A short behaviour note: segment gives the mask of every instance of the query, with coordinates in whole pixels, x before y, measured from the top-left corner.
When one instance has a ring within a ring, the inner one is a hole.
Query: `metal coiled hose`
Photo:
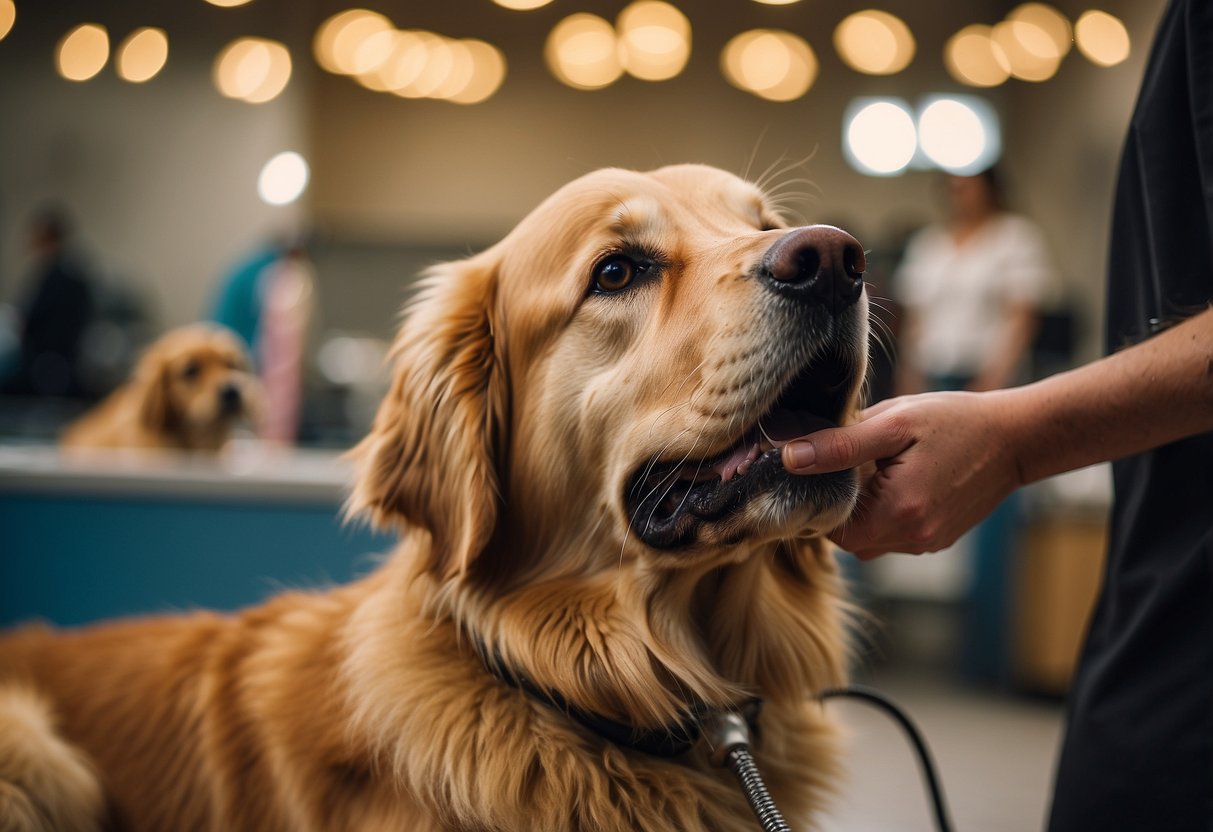
[[[749,749],[743,745],[737,745],[726,754],[725,761],[741,783],[745,795],[764,832],[791,832],[790,828],[774,803],[768,792]]]

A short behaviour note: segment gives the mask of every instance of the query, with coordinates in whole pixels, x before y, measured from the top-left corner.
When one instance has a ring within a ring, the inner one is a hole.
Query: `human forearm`
[[[1027,386],[1000,392],[1008,433],[1022,484],[1102,461],[1115,460],[1213,428],[1213,309],[1206,311],[1146,341],[1098,361]]]

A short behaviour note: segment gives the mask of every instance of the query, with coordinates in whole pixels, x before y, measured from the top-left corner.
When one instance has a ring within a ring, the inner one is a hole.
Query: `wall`
[[[470,107],[376,94],[314,68],[309,39],[318,22],[353,2],[259,0],[239,9],[133,0],[114,10],[72,0],[51,10],[23,2],[15,31],[0,46],[0,112],[15,129],[0,130],[0,298],[12,297],[23,260],[21,238],[25,216],[42,199],[58,195],[78,210],[83,231],[102,265],[150,290],[167,325],[188,320],[202,313],[218,273],[267,234],[307,218],[338,243],[324,260],[322,296],[342,302],[338,324],[387,333],[414,265],[394,262],[392,250],[465,251],[490,244],[557,185],[603,164],[647,168],[675,161],[703,161],[750,175],[799,160],[780,176],[800,217],[846,224],[879,256],[898,232],[933,215],[933,176],[919,171],[888,179],[863,177],[846,166],[839,149],[843,108],[856,95],[893,93],[913,101],[928,91],[962,90],[945,73],[940,55],[947,36],[970,22],[997,22],[1014,2],[806,2],[777,8],[749,2],[680,2],[695,28],[693,54],[687,72],[671,82],[652,84],[628,78],[598,93],[573,91],[554,81],[541,62],[544,37],[557,20],[576,9],[614,17],[624,1],[557,2],[531,13],[510,12],[483,0],[420,4],[387,0],[370,4],[404,26],[490,40],[503,48],[510,66],[506,84],[492,100]],[[1161,0],[1109,0],[1101,5],[1130,22],[1135,47],[1132,59],[1113,69],[1097,69],[1074,53],[1053,81],[1040,85],[1013,82],[984,94],[1002,113],[1013,202],[1044,223],[1067,288],[1088,310],[1087,351],[1094,349],[1113,169]],[[90,18],[109,24],[116,40],[136,24],[162,24],[174,43],[168,66],[160,78],[139,87],[105,76],[80,86],[58,79],[51,66],[52,46],[69,25]],[[767,103],[730,87],[718,73],[719,50],[732,34],[757,26],[786,27],[807,37],[822,64],[817,83],[805,98],[788,104]],[[227,41],[240,34],[272,35],[290,44],[297,67],[285,96],[259,108],[220,98],[210,83],[210,61]],[[829,41],[834,25],[846,14],[874,4],[905,18],[919,41],[911,69],[890,79],[861,76],[840,64]],[[261,205],[253,190],[256,172],[273,153],[289,147],[305,150],[313,164],[313,185],[300,207],[284,209]],[[1058,5],[1073,18],[1088,5],[1066,0]],[[356,256],[361,243],[375,256]]]
[[[200,2],[164,4],[143,1],[120,4],[56,3],[52,14],[41,5],[19,1],[16,27],[0,45],[0,109],[6,128],[0,131],[0,300],[12,300],[27,278],[27,234],[30,215],[50,200],[64,204],[74,215],[82,246],[93,265],[108,278],[128,281],[148,294],[159,323],[175,326],[205,314],[217,280],[230,263],[272,233],[297,226],[302,207],[276,208],[262,204],[254,188],[260,167],[281,149],[307,149],[302,117],[307,99],[306,72],[298,74],[281,98],[258,107],[220,97],[210,80],[211,62],[219,50],[237,35],[262,33],[290,39],[298,24],[269,9],[220,9]],[[65,32],[80,22],[100,22],[109,28],[112,47],[137,26],[160,25],[170,36],[169,60],[161,74],[143,85],[119,80],[111,64],[89,82],[75,83],[60,79],[53,66],[54,45]]]

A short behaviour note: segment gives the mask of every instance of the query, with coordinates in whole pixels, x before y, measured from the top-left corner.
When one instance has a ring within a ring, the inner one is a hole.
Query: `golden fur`
[[[0,731],[0,785],[38,802],[72,793],[76,815],[100,817],[94,794],[65,759],[82,752],[107,797],[103,828],[131,830],[524,830],[750,832],[756,823],[730,773],[711,766],[702,747],[668,760],[617,747],[487,672],[472,645],[481,644],[519,672],[582,708],[639,726],[668,725],[694,701],[723,708],[759,695],[765,701],[755,753],[776,800],[798,828],[819,808],[835,770],[834,731],[812,696],[843,681],[845,665],[838,576],[820,532],[840,522],[855,502],[854,475],[842,475],[840,496],[793,506],[758,497],[723,521],[704,524],[686,546],[657,550],[638,539],[622,501],[628,476],[647,462],[718,454],[772,402],[771,339],[788,339],[760,316],[769,299],[746,273],[783,232],[758,188],[710,167],[678,166],[647,173],[599,170],[557,191],[497,246],[464,262],[434,268],[412,304],[395,348],[395,380],[368,437],[355,451],[359,475],[350,508],[402,533],[396,553],[369,577],[329,592],[285,594],[247,612],[150,618],[66,632],[27,628],[0,642],[1,703],[35,688],[57,723],[58,758],[10,762],[34,748]],[[617,297],[587,294],[592,265],[624,237],[663,250],[663,274]],[[855,408],[866,340],[866,299],[848,347],[860,358],[846,401]],[[52,785],[24,773],[58,765],[63,775]]]
[[[213,324],[195,324],[171,330],[145,349],[129,381],[70,426],[60,440],[63,447],[164,449],[216,451],[229,439],[235,422],[242,417],[255,417],[261,401],[260,385],[250,372],[247,354],[237,337],[227,329]],[[233,405],[224,406],[224,391],[234,391]]]

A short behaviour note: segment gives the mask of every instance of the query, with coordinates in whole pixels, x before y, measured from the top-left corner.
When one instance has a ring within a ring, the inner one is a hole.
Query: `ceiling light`
[[[877,75],[888,75],[901,71],[909,64],[915,53],[915,41],[908,27],[901,19],[882,11],[868,10],[851,14],[839,24],[834,33],[834,44],[841,58],[852,68],[863,73]]]
[[[116,61],[118,75],[129,82],[140,83],[149,80],[159,73],[167,61],[168,51],[168,41],[163,29],[144,27],[134,31],[126,38],[118,49]]]
[[[1001,47],[992,40],[992,27],[981,25],[971,25],[961,30],[950,38],[945,47],[945,64],[950,74],[957,80],[970,86],[991,87],[1004,83],[1010,76],[1010,63]]]
[[[299,153],[292,151],[286,151],[276,155],[265,164],[258,178],[258,193],[263,201],[272,205],[285,205],[296,201],[306,188],[310,173],[307,163]]]
[[[736,87],[766,99],[780,102],[793,100],[804,95],[815,81],[818,69],[817,59],[811,48],[802,38],[784,31],[759,29],[740,33],[727,43],[722,53],[721,66],[726,79]]]
[[[578,89],[597,89],[607,86],[619,78],[623,71],[617,36],[611,24],[602,18],[586,13],[577,13],[566,18],[556,25],[548,37],[545,48],[545,57],[550,70],[563,83]]]
[[[688,62],[691,45],[691,29],[689,21],[676,7],[659,0],[638,0],[625,8],[617,17],[616,26],[622,50],[623,65],[628,73],[638,78],[653,81],[667,80],[679,74]]]
[[[900,173],[909,165],[917,150],[917,138],[914,120],[907,105],[895,99],[869,99],[857,99],[848,109],[844,122],[844,154],[853,167],[867,174],[888,176]]]
[[[96,24],[81,24],[70,31],[59,43],[56,54],[56,62],[59,73],[66,79],[74,81],[84,81],[93,77],[102,70],[109,58],[109,41],[107,31],[103,26]]]
[[[1091,10],[1081,15],[1075,25],[1075,39],[1079,51],[1092,62],[1100,66],[1108,67],[1121,63],[1129,56],[1131,48],[1130,39],[1127,29],[1119,19],[1103,11]]]

